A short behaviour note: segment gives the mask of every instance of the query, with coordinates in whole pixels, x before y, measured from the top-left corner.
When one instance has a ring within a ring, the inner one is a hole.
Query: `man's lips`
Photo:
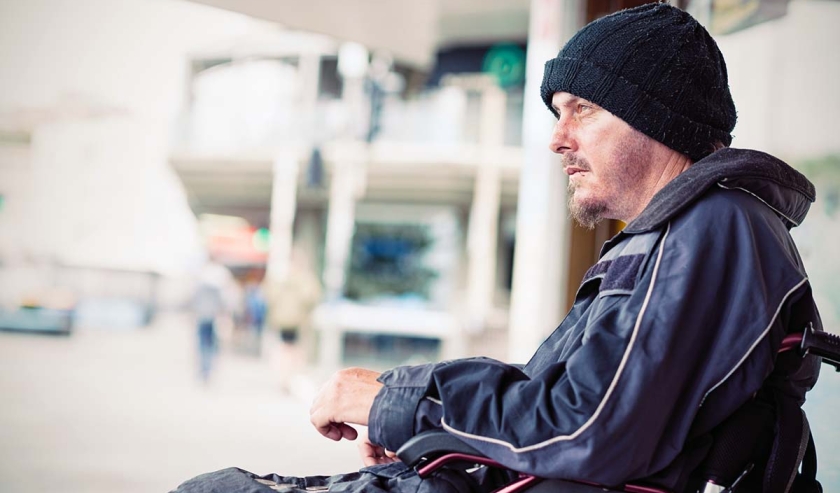
[[[577,167],[572,166],[564,168],[565,173],[570,176],[575,175],[575,174],[587,171],[587,170]]]

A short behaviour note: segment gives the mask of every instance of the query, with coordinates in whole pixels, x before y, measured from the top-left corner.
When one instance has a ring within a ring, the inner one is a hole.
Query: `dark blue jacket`
[[[798,172],[766,153],[725,148],[698,162],[664,187],[636,219],[603,247],[600,261],[587,272],[569,314],[524,367],[481,358],[395,368],[379,378],[385,386],[377,396],[370,414],[370,440],[394,451],[414,434],[441,426],[497,461],[513,469],[544,477],[585,479],[607,485],[650,476],[672,463],[684,448],[690,435],[714,427],[751,397],[770,374],[780,342],[786,333],[801,329],[805,321],[821,327],[804,268],[788,230],[803,220],[814,197],[814,186]],[[813,367],[792,388],[799,400],[817,379]]]

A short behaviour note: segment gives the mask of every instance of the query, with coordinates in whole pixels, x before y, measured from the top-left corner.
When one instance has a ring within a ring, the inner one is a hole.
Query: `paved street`
[[[309,398],[293,398],[279,392],[268,361],[223,351],[211,385],[204,387],[196,378],[193,329],[188,319],[168,317],[149,329],[128,332],[80,331],[67,338],[0,332],[0,493],[64,492],[69,493],[144,493],[169,491],[182,481],[197,474],[233,465],[260,473],[329,474],[355,469],[359,464],[353,443],[338,444],[319,437],[308,423]],[[840,428],[833,423],[840,405],[840,376],[824,366],[823,378],[807,404],[820,456],[820,474],[827,492],[840,491]]]
[[[337,444],[319,436],[308,423],[309,402],[283,395],[277,388],[267,361],[226,352],[221,355],[214,379],[206,388],[196,378],[193,329],[187,318],[169,318],[148,329],[127,332],[78,331],[69,338],[0,332],[0,493],[58,492],[111,493],[166,492],[193,475],[233,465],[260,473],[317,474],[345,472],[359,467],[353,443]]]

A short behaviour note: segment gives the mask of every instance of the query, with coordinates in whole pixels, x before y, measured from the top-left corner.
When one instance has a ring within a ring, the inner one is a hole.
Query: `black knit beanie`
[[[729,89],[725,62],[715,42],[704,28],[686,12],[667,4],[653,3],[618,12],[590,23],[573,36],[556,57],[546,63],[541,90],[541,97],[552,112],[551,102],[554,92],[564,91],[599,105],[645,134],[696,161],[711,153],[717,141],[728,147],[732,139],[730,134],[736,124],[736,111]]]

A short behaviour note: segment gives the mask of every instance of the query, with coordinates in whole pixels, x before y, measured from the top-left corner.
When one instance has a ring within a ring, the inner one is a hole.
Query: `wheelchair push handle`
[[[822,358],[823,363],[831,365],[835,367],[836,371],[840,372],[840,337],[831,333],[820,331],[815,331],[812,324],[808,324],[810,325],[803,331],[800,348],[800,352],[804,355],[809,353]]]

